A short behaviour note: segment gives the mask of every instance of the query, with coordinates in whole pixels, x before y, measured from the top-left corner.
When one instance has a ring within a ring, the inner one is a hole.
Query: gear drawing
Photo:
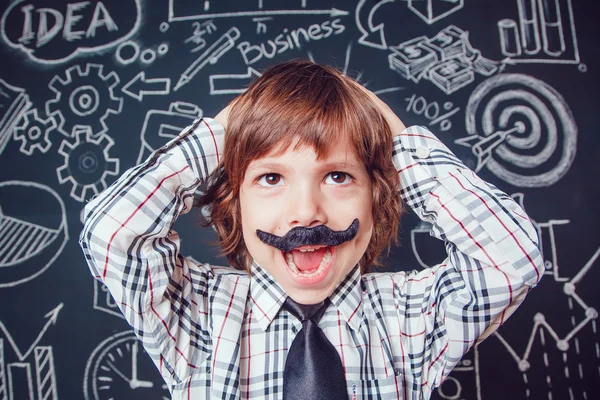
[[[74,142],[67,139],[62,141],[58,153],[64,157],[64,164],[56,170],[60,185],[69,182],[73,185],[69,196],[81,202],[89,198],[90,190],[96,195],[107,187],[106,177],[110,175],[115,176],[119,174],[119,159],[109,158],[109,150],[115,142],[106,134],[94,135],[90,127],[84,127],[74,129]]]
[[[54,118],[49,118],[45,120],[39,117],[37,108],[26,112],[19,123],[15,128],[14,133],[14,138],[21,141],[20,151],[27,155],[32,155],[35,149],[45,154],[51,147],[51,142],[49,139],[50,132],[56,129],[57,125]]]
[[[67,78],[63,79],[57,75],[53,77],[49,84],[49,88],[55,93],[55,98],[47,101],[45,105],[47,114],[59,120],[58,129],[66,137],[71,137],[74,128],[84,126],[90,126],[94,135],[99,135],[107,132],[106,120],[110,114],[119,114],[122,110],[123,99],[114,95],[114,89],[120,82],[117,74],[113,71],[108,74],[103,75],[103,65],[93,64],[86,64],[84,69],[79,65],[73,66],[64,71]]]

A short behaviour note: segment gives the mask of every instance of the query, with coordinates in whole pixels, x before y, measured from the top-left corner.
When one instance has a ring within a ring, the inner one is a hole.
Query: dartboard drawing
[[[471,147],[478,160],[476,171],[485,167],[499,178],[515,186],[522,187],[543,187],[553,185],[567,173],[576,155],[577,129],[573,116],[565,100],[553,87],[533,77],[521,74],[500,74],[486,80],[473,91],[466,109],[466,129],[470,136],[459,139],[455,143]]]

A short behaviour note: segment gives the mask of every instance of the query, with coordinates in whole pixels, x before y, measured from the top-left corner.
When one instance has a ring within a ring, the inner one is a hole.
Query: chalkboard
[[[20,0],[0,5],[0,303],[0,399],[168,399],[163,382],[103,287],[91,277],[77,242],[84,203],[199,116],[213,116],[268,66],[299,57],[335,66],[379,95],[407,123],[427,126],[480,176],[514,197],[531,216],[540,235],[546,267],[546,276],[507,323],[465,358],[435,394],[435,399],[599,399],[600,357],[597,283],[600,279],[598,128],[600,65],[598,10],[594,2],[577,0],[321,0],[171,0],[159,1],[123,0]],[[402,246],[393,249],[388,263],[406,270],[425,268],[443,260],[444,247],[426,234],[429,228],[409,213],[402,221]],[[193,215],[177,221],[185,255],[204,262],[224,263],[217,250],[206,243],[215,239],[211,229],[200,229]],[[134,368],[140,385],[131,384]]]

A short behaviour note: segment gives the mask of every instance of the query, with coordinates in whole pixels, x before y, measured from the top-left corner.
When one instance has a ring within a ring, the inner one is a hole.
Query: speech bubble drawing
[[[0,22],[2,41],[11,47],[24,52],[32,61],[42,64],[57,64],[64,63],[80,55],[104,52],[131,38],[138,30],[141,23],[141,0],[101,1],[74,1],[66,2],[62,0],[49,1],[39,0],[18,0],[10,5],[5,11]]]

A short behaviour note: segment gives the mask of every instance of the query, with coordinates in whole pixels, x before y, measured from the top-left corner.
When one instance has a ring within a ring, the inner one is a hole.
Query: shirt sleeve
[[[405,310],[402,332],[409,337],[408,350],[412,354],[413,370],[419,370],[421,385],[429,391],[438,386],[469,349],[489,335],[501,325],[522,301],[527,292],[538,283],[544,271],[543,261],[539,250],[537,233],[527,215],[511,197],[480,178],[463,164],[443,143],[424,127],[415,126],[406,129],[394,139],[394,161],[400,176],[401,196],[407,205],[423,220],[432,224],[431,235],[444,241],[448,257],[440,264],[431,268],[402,275],[398,290],[405,303],[398,308]]]
[[[125,172],[117,181],[87,204],[83,231],[80,235],[80,244],[92,274],[106,285],[127,321],[131,325],[168,384],[178,384],[208,353],[201,351],[209,337],[207,314],[208,307],[207,284],[212,273],[210,266],[193,264],[179,254],[179,237],[171,228],[177,217],[191,210],[196,189],[218,165],[224,136],[224,128],[210,118],[198,120],[163,147],[155,152],[143,163]]]

